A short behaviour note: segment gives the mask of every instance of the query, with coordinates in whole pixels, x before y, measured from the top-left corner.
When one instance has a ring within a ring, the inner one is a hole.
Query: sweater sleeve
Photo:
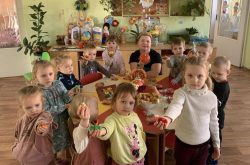
[[[213,147],[218,148],[220,148],[219,130],[218,118],[217,115],[218,115],[217,104],[216,105],[212,110],[210,116],[210,122],[209,126],[211,134],[212,141],[213,143]]]
[[[109,117],[108,117],[103,124],[100,124],[101,127],[105,128],[107,132],[106,131],[106,135],[99,137],[98,138],[102,140],[106,140],[109,139],[115,129],[115,123],[113,119]]]
[[[86,128],[82,127],[79,123],[78,127],[76,127],[73,131],[73,139],[75,148],[77,153],[79,154],[85,150],[87,146],[89,141],[88,134],[88,128]]]
[[[110,78],[111,77],[111,73],[110,73],[102,66],[97,62],[95,60],[97,67],[98,71],[105,75],[106,77]]]
[[[185,100],[185,96],[184,91],[183,93],[181,88],[179,89],[174,92],[173,99],[168,107],[166,112],[165,112],[164,116],[168,116],[169,117],[173,120],[174,120],[180,115],[183,108],[183,107]]]

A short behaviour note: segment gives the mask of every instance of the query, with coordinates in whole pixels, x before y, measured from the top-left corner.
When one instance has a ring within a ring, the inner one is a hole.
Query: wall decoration
[[[134,15],[135,16],[142,15],[143,11],[145,10],[141,4],[141,0],[124,0],[123,3],[123,16],[130,16]],[[147,10],[148,15],[155,16],[168,16],[169,14],[169,0],[154,0],[152,6],[151,5],[148,12]]]
[[[15,47],[17,47],[20,43],[20,38],[19,27],[17,19],[16,8],[15,0],[1,0],[0,11],[0,48]]]
[[[122,16],[122,0],[99,0],[99,3],[103,6],[103,10],[109,12],[110,12],[111,15],[116,16]]]

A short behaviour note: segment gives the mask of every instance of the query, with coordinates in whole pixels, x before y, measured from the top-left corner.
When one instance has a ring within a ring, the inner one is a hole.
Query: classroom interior
[[[231,90],[230,98],[226,107],[226,116],[225,127],[223,130],[224,137],[220,161],[220,165],[230,165],[234,164],[245,165],[250,164],[250,136],[249,103],[250,61],[250,2],[247,0],[225,0],[228,4],[227,6],[223,5],[224,0],[201,0],[204,4],[203,13],[196,16],[191,16],[182,15],[180,9],[189,0],[174,2],[174,0],[155,0],[152,8],[160,7],[154,12],[144,11],[140,8],[139,0],[133,0],[134,3],[129,7],[134,9],[135,13],[130,10],[126,10],[122,1],[116,12],[110,10],[105,12],[105,5],[101,4],[98,0],[86,0],[88,6],[86,10],[78,9],[74,2],[78,1],[43,0],[44,10],[47,12],[44,18],[43,30],[48,32],[48,36],[44,38],[49,41],[47,50],[52,58],[63,52],[72,57],[74,68],[74,74],[80,77],[79,66],[79,58],[82,53],[79,42],[65,47],[65,36],[72,37],[68,33],[70,23],[84,23],[86,18],[90,20],[94,27],[102,28],[104,21],[110,20],[119,24],[110,27],[110,33],[119,34],[119,44],[125,63],[126,68],[129,72],[129,55],[138,48],[134,36],[130,31],[136,31],[136,25],[140,26],[140,22],[151,22],[149,31],[153,31],[156,26],[160,33],[153,38],[152,47],[154,49],[162,55],[167,55],[171,54],[170,39],[174,36],[190,36],[185,28],[194,28],[199,32],[194,35],[196,40],[191,40],[188,38],[186,49],[191,50],[197,40],[205,40],[211,42],[214,49],[211,57],[211,61],[215,56],[222,55],[228,57],[232,62],[232,70],[229,79]],[[14,130],[15,124],[20,113],[16,99],[16,91],[26,84],[24,77],[25,74],[31,72],[32,66],[32,61],[37,58],[30,54],[25,55],[23,50],[17,52],[18,46],[6,46],[4,34],[0,36],[0,121],[1,125],[0,130],[0,159],[3,164],[17,165],[17,161],[12,157],[10,149],[14,139]],[[17,22],[20,35],[19,43],[23,43],[23,37],[29,38],[35,32],[31,30],[32,23],[29,16],[32,11],[29,6],[42,2],[38,0],[27,1],[23,0],[3,0],[3,4],[12,6],[0,12],[0,31],[4,32],[7,26],[15,27],[15,24],[11,25],[6,25],[6,15],[13,15]],[[237,18],[240,17],[236,30],[231,28],[231,24],[223,24],[224,14],[228,12],[228,17],[232,21],[236,21],[233,13],[236,1],[240,4],[238,8]],[[165,164],[174,164],[173,153],[171,150],[165,153]],[[100,43],[98,48],[99,55],[105,49]],[[168,68],[163,68],[163,74],[168,76],[169,72]],[[100,55],[96,59],[101,63],[103,62]],[[152,14],[152,18],[144,18],[144,16]],[[64,39],[58,39],[63,35]],[[91,39],[95,38],[92,33]]]

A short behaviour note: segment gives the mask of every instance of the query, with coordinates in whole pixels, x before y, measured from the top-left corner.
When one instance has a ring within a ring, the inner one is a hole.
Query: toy
[[[134,79],[145,79],[146,77],[146,72],[142,69],[136,69],[134,70],[133,70],[131,74],[133,80]]]
[[[113,89],[111,87],[107,87],[109,88],[103,89],[103,91],[105,98],[110,99],[112,98],[113,94]]]
[[[89,128],[89,131],[101,130],[102,127],[98,125],[98,120],[97,120],[93,122],[92,122]]]
[[[107,39],[109,35],[110,24],[108,23],[104,23],[103,26],[102,40],[102,44],[105,44]]]
[[[109,51],[108,54],[111,58],[114,56],[114,51]]]

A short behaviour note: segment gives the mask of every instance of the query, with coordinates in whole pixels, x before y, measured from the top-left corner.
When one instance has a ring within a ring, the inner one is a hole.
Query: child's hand
[[[214,148],[214,152],[212,154],[212,159],[217,160],[220,158],[220,149],[218,148]]]
[[[90,115],[90,111],[88,107],[85,103],[81,103],[78,108],[77,110],[77,114],[81,120],[80,123],[82,127],[87,128],[89,124]]]
[[[100,130],[95,130],[89,134],[93,137],[97,137],[106,135],[107,132],[105,128],[101,128]]]
[[[74,89],[75,90],[73,87],[72,89],[68,91],[68,95],[71,97],[73,97],[75,93]]]
[[[173,85],[177,84],[179,82],[175,79],[172,79],[171,82]]]
[[[165,117],[156,115],[154,116],[158,119],[157,120],[154,124],[156,127],[162,129],[162,130],[167,128],[171,122],[172,121],[171,118],[164,116]]]
[[[81,58],[84,64],[87,65],[89,60],[88,57],[84,56],[81,56]]]
[[[170,57],[166,55],[163,55],[162,58],[162,60],[166,61],[171,59],[170,58]]]
[[[119,79],[113,75],[110,77],[110,79],[115,81]]]
[[[48,133],[50,128],[50,124],[49,123],[45,121],[42,121],[38,123],[36,130],[38,134],[44,135]]]
[[[149,90],[150,93],[154,93],[155,94],[160,95],[159,91],[158,91],[156,86],[147,86]]]
[[[64,107],[65,109],[69,109],[70,105],[71,104],[65,104]]]

